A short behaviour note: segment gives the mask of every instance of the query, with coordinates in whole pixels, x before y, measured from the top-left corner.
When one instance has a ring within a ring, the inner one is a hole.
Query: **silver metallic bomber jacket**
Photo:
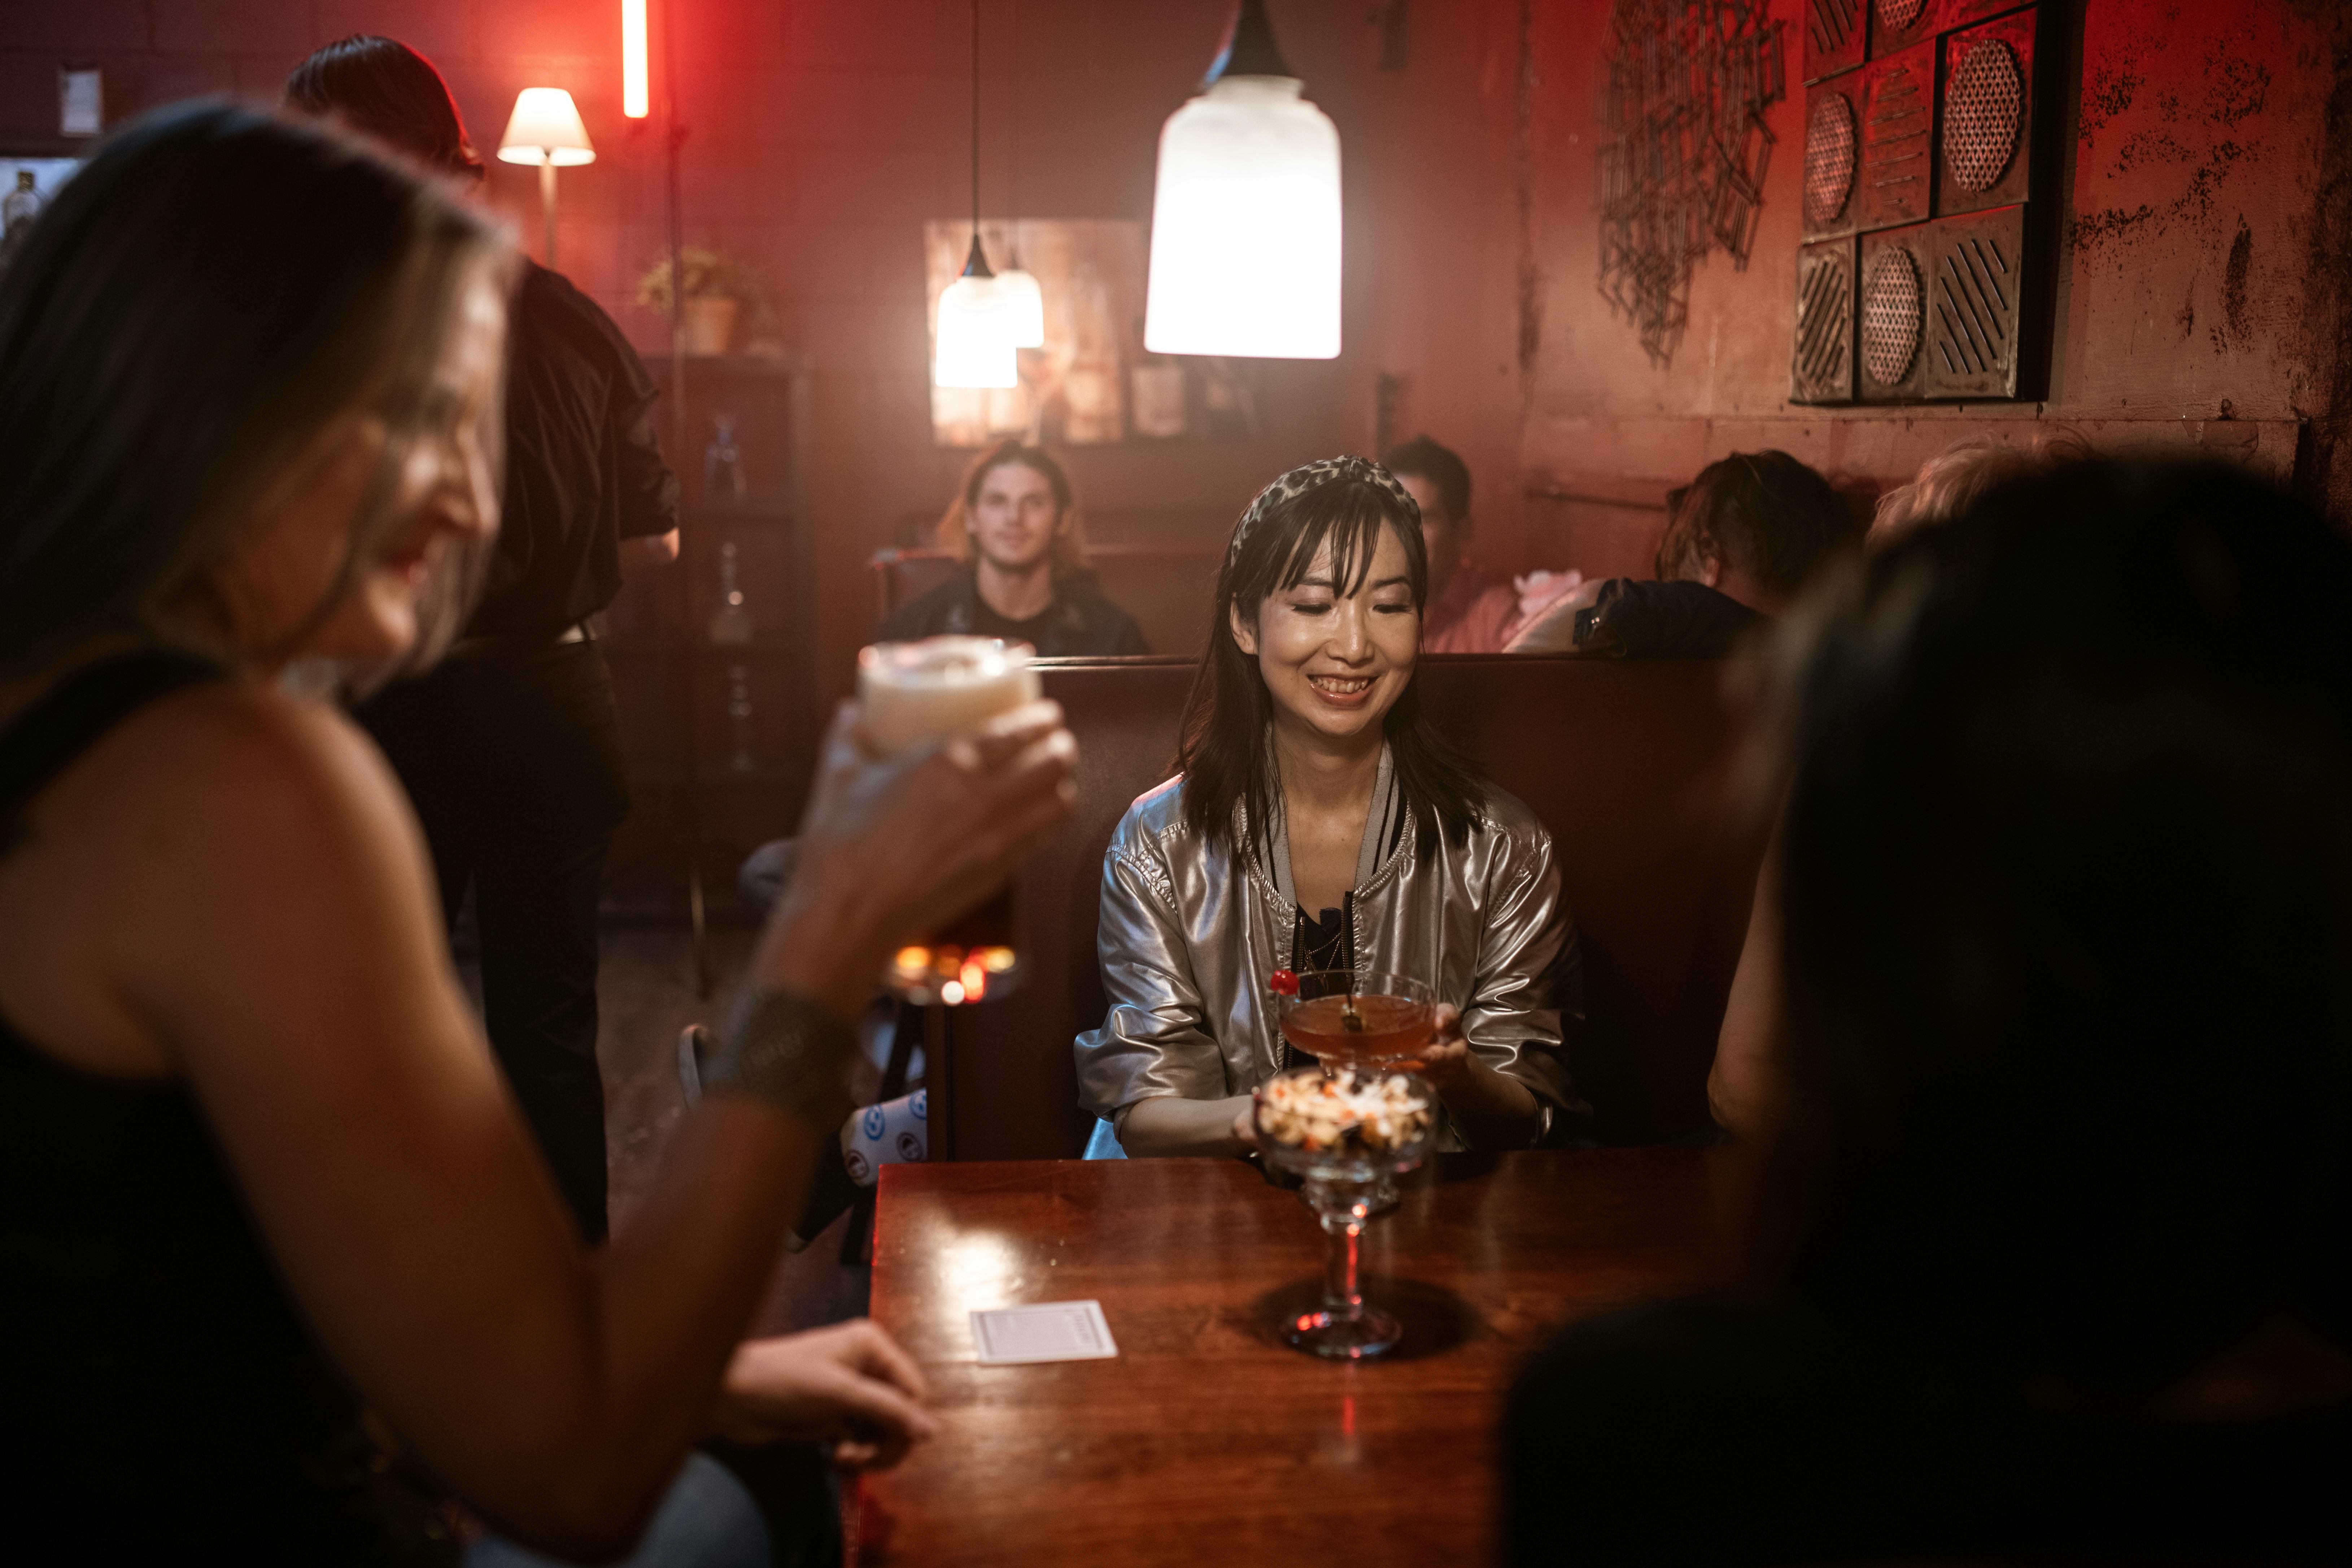
[[[1181,777],[1139,798],[1119,823],[1106,854],[1097,948],[1109,1008],[1103,1025],[1075,1040],[1080,1102],[1101,1118],[1147,1098],[1215,1099],[1249,1092],[1275,1071],[1280,1050],[1265,981],[1292,962],[1296,913],[1251,853],[1201,842],[1182,820]],[[1392,852],[1352,893],[1354,953],[1359,972],[1388,971],[1430,979],[1441,1001],[1457,1005],[1469,1047],[1490,1067],[1521,1080],[1555,1116],[1575,1106],[1561,1053],[1563,1007],[1571,1024],[1581,1020],[1580,958],[1547,830],[1518,799],[1487,785],[1481,823],[1461,845],[1420,842],[1418,825],[1408,816]],[[1234,844],[1250,842],[1237,807]],[[1444,1146],[1464,1146],[1449,1125]]]

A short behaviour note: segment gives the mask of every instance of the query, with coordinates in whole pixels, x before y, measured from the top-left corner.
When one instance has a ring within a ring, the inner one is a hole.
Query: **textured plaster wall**
[[[1463,0],[1415,6],[1411,67],[1383,89],[1380,369],[1402,379],[1412,423],[1470,432],[1488,496],[1514,487],[1517,506],[1494,501],[1487,550],[1507,566],[1560,561],[1606,572],[1645,570],[1664,488],[1724,452],[1774,445],[1864,483],[1891,483],[1958,436],[2024,442],[2062,425],[2106,447],[2202,447],[2241,456],[2352,516],[2352,8],[2316,0],[2255,0],[2231,7],[2164,0],[2044,0],[2042,48],[2059,50],[2060,158],[2047,186],[2063,208],[2053,250],[2055,330],[2046,401],[1902,410],[1812,410],[1786,403],[1801,180],[1801,50],[1790,37],[1789,97],[1770,113],[1775,145],[1752,258],[1743,272],[1717,254],[1693,279],[1688,331],[1668,365],[1656,367],[1598,296],[1597,164],[1603,0]],[[1774,15],[1794,28],[1799,0],[1775,0]]]

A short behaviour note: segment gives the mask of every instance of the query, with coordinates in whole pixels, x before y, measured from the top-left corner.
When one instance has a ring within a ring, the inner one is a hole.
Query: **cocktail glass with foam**
[[[879,644],[864,648],[858,658],[863,732],[870,748],[890,756],[950,738],[1039,698],[1040,685],[1029,646],[972,637],[938,637],[916,642]],[[885,983],[894,994],[919,1005],[963,1005],[1006,994],[1022,977],[1012,890],[1009,887],[950,925],[898,950],[886,970]]]

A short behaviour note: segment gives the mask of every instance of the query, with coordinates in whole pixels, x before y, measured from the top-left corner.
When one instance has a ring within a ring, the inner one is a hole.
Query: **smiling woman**
[[[1076,1039],[1081,1099],[1134,1154],[1244,1152],[1250,1091],[1295,1058],[1276,1031],[1267,979],[1277,970],[1387,971],[1433,985],[1439,1003],[1437,1029],[1415,1064],[1442,1095],[1448,1146],[1515,1147],[1539,1141],[1571,1102],[1560,1054],[1562,1017],[1581,1008],[1577,951],[1546,831],[1522,804],[1478,777],[1428,724],[1414,686],[1428,571],[1416,505],[1385,468],[1346,457],[1298,468],[1267,487],[1238,521],[1217,584],[1211,637],[1185,715],[1179,775],[1137,802],[1119,825],[1106,858],[1098,946],[1110,1007],[1103,1026]]]
[[[0,1289],[16,1330],[0,1348],[10,1430],[0,1494],[16,1554],[29,1561],[449,1563],[445,1497],[517,1543],[570,1557],[617,1557],[672,1500],[713,1495],[689,1446],[715,1429],[739,1441],[813,1437],[873,1463],[929,1432],[919,1373],[870,1325],[739,1346],[821,1146],[846,1115],[855,1015],[889,952],[978,903],[1062,817],[1074,746],[1049,704],[1015,709],[945,751],[878,763],[843,713],[813,786],[792,893],[766,927],[696,1108],[676,1130],[636,1230],[586,1247],[456,980],[421,830],[382,753],[332,705],[278,679],[297,660],[378,666],[430,657],[466,607],[462,571],[495,530],[507,245],[441,191],[329,131],[210,104],[167,110],[121,129],[40,218],[0,287]]]

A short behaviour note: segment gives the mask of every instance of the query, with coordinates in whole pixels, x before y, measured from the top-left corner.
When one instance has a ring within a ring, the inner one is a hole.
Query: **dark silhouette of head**
[[[353,35],[325,46],[305,59],[289,77],[285,90],[286,104],[304,113],[338,121],[436,172],[464,178],[479,178],[487,172],[485,163],[468,138],[460,113],[444,79],[429,60],[404,44],[381,36]]]
[[[1773,1142],[1796,1283],[1935,1333],[1990,1363],[2129,1387],[2160,1386],[2282,1309],[2352,1345],[2352,544],[2265,483],[2225,467],[2080,461],[1995,486],[1956,521],[1898,539],[1792,625],[1784,713],[1792,770],[1785,827],[1783,1104]]]

